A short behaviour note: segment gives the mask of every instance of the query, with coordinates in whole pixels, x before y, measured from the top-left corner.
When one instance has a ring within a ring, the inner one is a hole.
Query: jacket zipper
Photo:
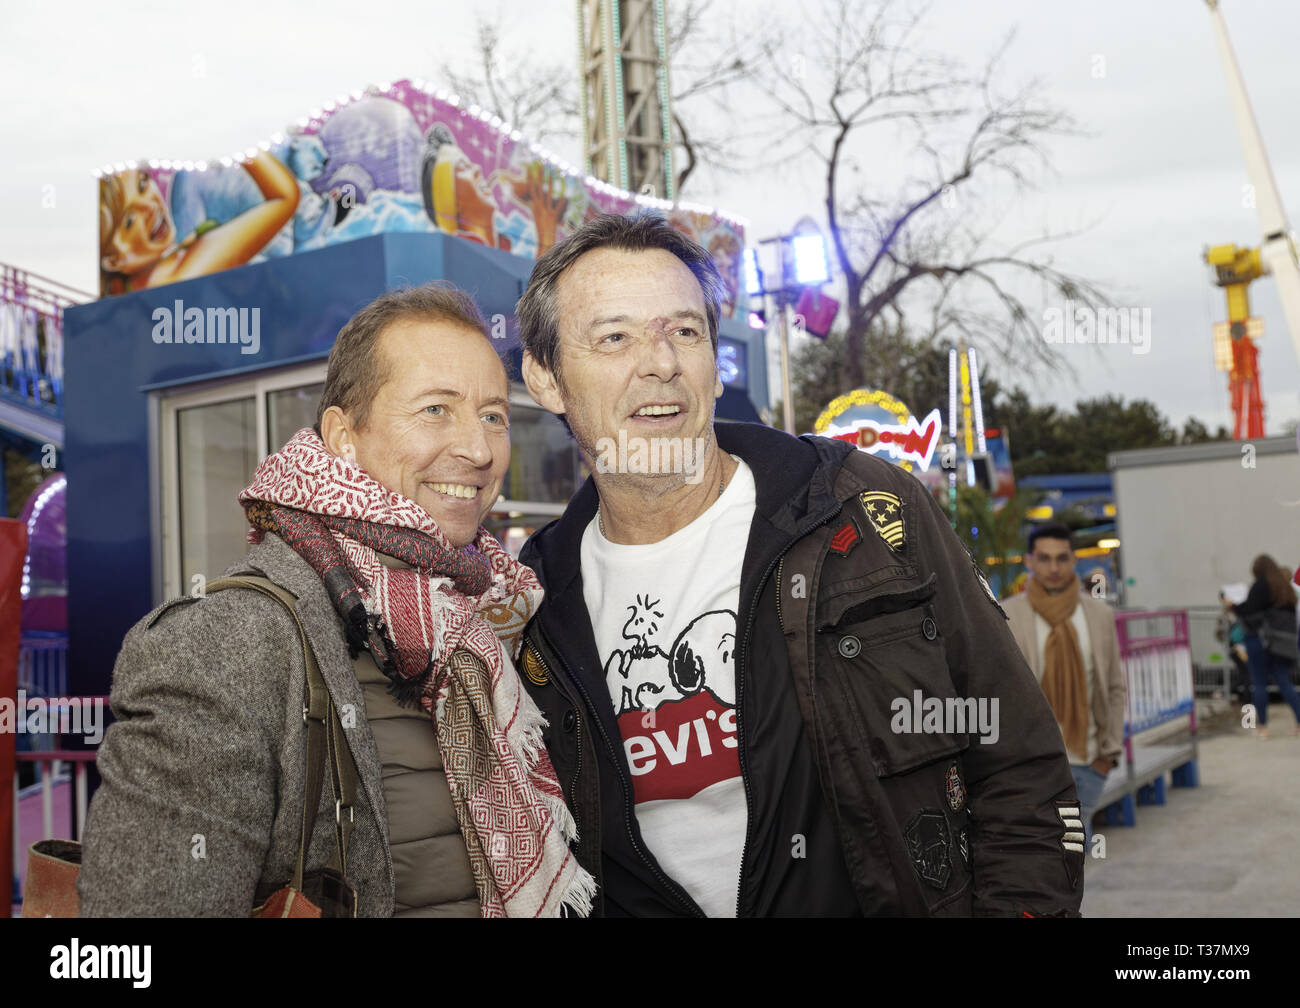
[[[633,795],[628,781],[617,758],[617,752],[612,745],[587,691],[580,678],[572,674],[560,651],[556,649],[539,623],[538,630],[547,646],[557,657],[571,681],[576,687],[592,715],[600,735],[612,756],[612,763],[618,774],[624,795],[625,823],[628,838],[643,863],[666,890],[676,897],[693,916],[706,916],[682,888],[659,871],[636,840],[632,819],[634,806]]]
[[[582,721],[579,714],[575,709],[575,729],[577,752],[577,757],[574,775],[574,798],[576,798],[577,788],[577,782],[580,777],[583,759],[582,730]],[[548,678],[554,673],[538,649],[534,648],[534,655],[547,673]]]
[[[781,610],[781,604],[780,600],[783,593],[780,587],[784,584],[782,573],[783,569],[784,551],[780,556],[777,563],[776,586],[776,604],[778,623],[779,628],[784,636],[784,623]]]
[[[748,655],[748,644],[756,617],[763,586],[775,568],[780,572],[784,555],[794,544],[814,530],[830,521],[842,510],[842,502],[836,501],[836,507],[808,525],[797,529],[793,537],[783,546],[776,560],[770,563],[760,579],[749,610],[743,641],[744,653],[738,652],[736,684],[737,692],[736,706],[737,716],[737,750],[746,802],[746,830],[737,889],[737,917],[743,916],[745,911],[743,882],[747,865],[753,821],[752,810],[752,799],[745,755],[744,732],[744,719],[742,710],[744,673]],[[779,575],[776,587],[778,619],[780,621],[780,600],[782,585]]]

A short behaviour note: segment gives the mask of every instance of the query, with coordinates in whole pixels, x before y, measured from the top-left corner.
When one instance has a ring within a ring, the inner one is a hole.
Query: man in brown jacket
[[[1113,614],[1108,604],[1082,591],[1076,571],[1072,535],[1063,524],[1038,525],[1029,534],[1025,562],[1030,574],[1026,591],[1003,602],[1014,638],[1043,688],[1060,726],[1080,799],[1082,818],[1090,846],[1091,826],[1108,774],[1119,765],[1125,716],[1125,684]]]
[[[538,260],[519,308],[525,382],[540,405],[564,417],[592,473],[558,520],[532,536],[521,554],[549,593],[526,631],[521,665],[526,687],[548,718],[547,746],[578,823],[577,855],[601,885],[593,912],[607,916],[1076,915],[1081,897],[1082,836],[1077,798],[1053,715],[1010,634],[1003,614],[933,496],[909,473],[838,440],[791,436],[758,424],[716,423],[718,308],[726,287],[707,252],[657,215],[591,219]],[[623,446],[660,452],[654,465],[637,464]]]

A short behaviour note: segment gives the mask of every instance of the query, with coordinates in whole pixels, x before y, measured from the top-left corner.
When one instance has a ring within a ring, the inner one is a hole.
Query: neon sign
[[[940,412],[935,408],[920,422],[902,402],[880,390],[859,389],[834,399],[819,417],[814,426],[816,433],[852,444],[859,450],[883,456],[909,470],[913,463],[927,472],[933,458],[941,430]]]

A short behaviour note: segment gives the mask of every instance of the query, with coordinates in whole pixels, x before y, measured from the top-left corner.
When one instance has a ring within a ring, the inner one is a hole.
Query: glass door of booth
[[[247,553],[247,522],[237,497],[262,459],[285,443],[300,428],[313,426],[324,379],[325,362],[261,376],[180,389],[162,396],[159,402],[159,517],[155,543],[162,556],[158,601],[195,592],[197,586],[218,576]]]

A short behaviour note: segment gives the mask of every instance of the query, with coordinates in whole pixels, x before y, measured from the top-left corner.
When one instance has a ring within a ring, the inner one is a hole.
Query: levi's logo
[[[657,800],[690,798],[711,785],[740,776],[734,707],[722,705],[708,690],[702,690],[686,698],[663,703],[653,713],[631,709],[617,718],[634,786],[636,804]]]

